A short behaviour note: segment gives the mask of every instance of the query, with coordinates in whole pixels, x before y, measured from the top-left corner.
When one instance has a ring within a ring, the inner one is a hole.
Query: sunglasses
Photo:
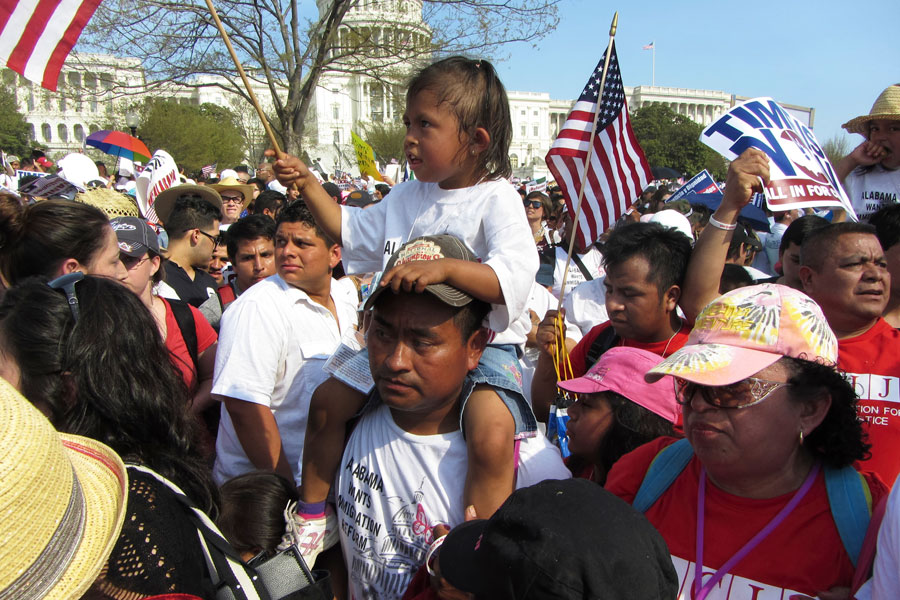
[[[136,268],[145,262],[150,259],[149,253],[141,258],[133,257],[127,255],[123,253],[120,253],[120,260],[128,271],[130,271]]]
[[[216,236],[211,235],[203,231],[198,228],[197,231],[212,241],[214,245],[214,251],[222,242],[222,235],[220,234]]]
[[[85,276],[81,271],[77,271],[60,276],[51,281],[47,284],[51,289],[64,291],[68,304],[74,320],[77,324],[79,317],[79,302],[75,290],[75,284],[83,280]]]
[[[676,401],[683,406],[691,403],[698,391],[706,403],[712,406],[725,409],[743,409],[759,404],[771,396],[776,390],[793,385],[788,382],[779,382],[752,377],[747,378],[734,384],[719,386],[703,386],[677,377],[674,378]]]
[[[522,202],[526,208],[535,208],[533,209],[541,208],[543,204],[542,203],[541,201],[528,201],[526,200]]]

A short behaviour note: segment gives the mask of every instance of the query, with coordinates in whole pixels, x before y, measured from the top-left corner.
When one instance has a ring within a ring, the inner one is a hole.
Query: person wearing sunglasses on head
[[[754,597],[762,590],[771,597],[848,598],[855,571],[867,569],[862,550],[872,509],[887,493],[887,487],[875,473],[857,471],[853,464],[867,456],[869,447],[856,412],[857,399],[853,387],[835,367],[839,345],[819,306],[806,295],[786,286],[766,284],[740,288],[717,298],[699,314],[686,346],[646,372],[647,381],[670,378],[683,413],[685,439],[660,438],[621,458],[611,469],[605,487],[637,508],[659,529],[668,545],[685,597],[704,599]]]
[[[165,285],[159,287],[159,296],[171,299],[182,300],[199,309],[214,328],[218,326],[222,310],[216,291],[218,286],[207,270],[215,249],[221,242],[219,226],[223,218],[223,205],[221,195],[209,186],[185,184],[170,188],[160,193],[154,204],[154,209],[162,221],[169,239],[168,248],[168,260],[165,264]]]

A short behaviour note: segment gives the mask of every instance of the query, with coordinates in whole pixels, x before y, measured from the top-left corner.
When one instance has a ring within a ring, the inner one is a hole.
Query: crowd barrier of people
[[[718,208],[669,200],[679,183],[656,180],[598,240],[569,252],[574,220],[559,188],[530,189],[511,178],[509,102],[491,63],[454,56],[426,66],[411,80],[406,96],[404,153],[414,178],[395,185],[326,174],[289,155],[181,180],[155,197],[153,222],[131,198],[136,174],[126,168],[110,176],[102,162],[75,177],[75,161],[60,160],[61,174],[80,187],[74,200],[0,193],[0,430],[0,598],[176,599],[675,599],[804,598],[878,600],[900,597],[900,499],[891,489],[900,469],[900,84],[883,91],[870,112],[843,125],[866,139],[835,167],[861,222],[836,209],[767,210],[766,228],[740,214],[770,179],[766,153],[750,148],[730,164]],[[18,169],[53,171],[56,165],[42,156],[10,157],[0,185],[15,192]]]

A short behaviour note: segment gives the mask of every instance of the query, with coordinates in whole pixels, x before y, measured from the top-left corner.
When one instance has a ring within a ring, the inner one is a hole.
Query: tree
[[[838,134],[825,141],[822,145],[822,149],[833,166],[836,166],[846,155],[850,153],[852,149],[850,139],[844,135]]]
[[[218,12],[248,76],[267,87],[274,114],[273,128],[286,150],[297,155],[317,84],[324,73],[340,73],[373,77],[395,87],[414,66],[430,60],[434,54],[461,53],[491,57],[505,44],[516,41],[533,42],[550,33],[558,23],[556,0],[395,0],[384,6],[398,7],[404,17],[396,23],[360,23],[347,16],[360,0],[318,0],[319,14],[315,20],[304,19],[299,0],[218,0]],[[171,81],[197,87],[196,75],[221,75],[234,81],[220,86],[247,97],[203,0],[107,0],[100,5],[78,45],[82,50],[143,57],[149,85],[162,85]],[[418,25],[420,13],[428,26]],[[366,5],[387,0],[366,0]]]
[[[404,154],[404,141],[406,133],[406,127],[400,123],[383,123],[370,122],[357,124],[358,134],[372,147],[377,160],[386,164],[392,159],[403,162]]]
[[[15,94],[7,86],[0,86],[0,149],[8,153],[21,156],[31,156],[31,149],[30,128],[24,116],[18,110]]]
[[[633,130],[650,164],[655,167],[670,167],[690,177],[704,169],[708,170],[714,178],[721,180],[725,178],[726,168],[723,157],[699,141],[703,127],[661,103],[650,103],[635,111],[631,119]]]
[[[198,106],[183,104],[173,100],[148,99],[136,109],[141,116],[138,132],[150,150],[164,149],[188,172],[198,172],[203,165],[218,163],[221,168],[229,168],[241,163],[244,155],[244,141],[234,115],[227,109],[211,104],[205,104]]]

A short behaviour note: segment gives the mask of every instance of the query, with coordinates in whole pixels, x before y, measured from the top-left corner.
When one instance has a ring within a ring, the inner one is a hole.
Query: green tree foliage
[[[356,130],[358,135],[372,147],[377,160],[384,164],[389,163],[391,159],[395,159],[399,162],[403,163],[404,153],[403,147],[406,130],[402,123],[390,122],[369,122],[364,124],[358,122]]]
[[[838,134],[825,141],[822,145],[822,149],[833,166],[837,165],[839,161],[852,151],[851,140],[845,135]]]
[[[220,169],[232,167],[242,162],[244,143],[235,115],[227,109],[211,104],[205,104],[198,106],[182,104],[172,100],[149,99],[137,108],[141,116],[138,134],[153,153],[158,149],[166,150],[177,163],[184,166],[187,172],[198,172],[203,165],[218,163]]]
[[[690,177],[704,169],[708,169],[714,178],[721,180],[726,176],[726,166],[723,157],[699,141],[703,127],[661,103],[651,103],[635,111],[631,119],[633,130],[651,166],[656,167],[670,167]]]
[[[30,156],[31,150],[30,130],[24,116],[18,110],[15,95],[8,87],[0,86],[0,149],[8,153],[20,156]]]

